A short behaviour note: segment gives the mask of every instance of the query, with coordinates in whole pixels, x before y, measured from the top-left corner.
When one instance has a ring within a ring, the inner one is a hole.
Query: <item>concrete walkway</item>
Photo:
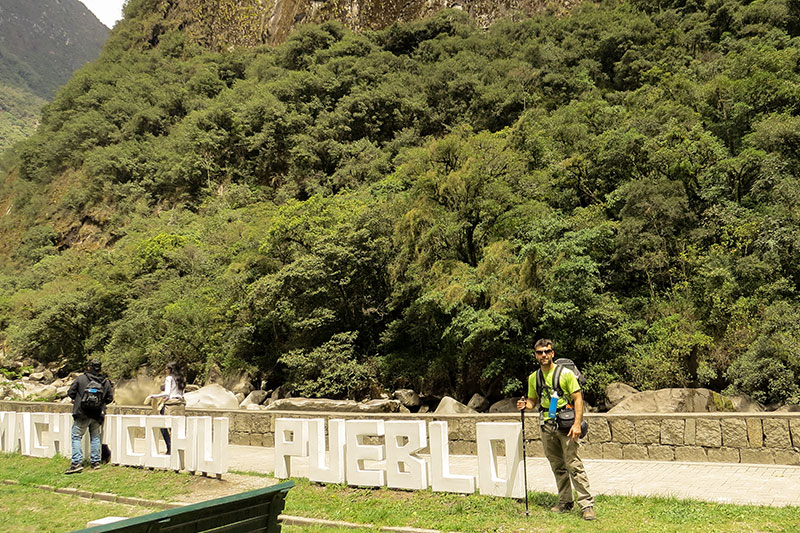
[[[584,460],[593,494],[621,495],[666,496],[723,503],[776,506],[800,506],[800,467],[796,466],[715,463],[701,463],[605,460]],[[229,470],[272,473],[274,468],[274,448],[230,445]],[[555,481],[545,458],[527,458],[527,488],[532,491],[556,493]],[[451,473],[477,475],[477,458],[473,456],[450,456]],[[303,458],[298,458],[298,468],[301,473],[308,470]]]

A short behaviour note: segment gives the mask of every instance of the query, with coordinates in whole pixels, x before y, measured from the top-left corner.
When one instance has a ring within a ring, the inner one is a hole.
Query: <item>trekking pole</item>
[[[526,450],[525,443],[525,408],[520,411],[521,415],[522,441],[523,461],[523,473],[525,501],[525,513],[526,517],[529,517],[528,499],[527,482]]]

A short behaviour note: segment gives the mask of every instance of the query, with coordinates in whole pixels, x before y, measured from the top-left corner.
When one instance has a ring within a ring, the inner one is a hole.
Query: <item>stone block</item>
[[[603,459],[623,459],[622,444],[614,443],[602,443]]]
[[[684,446],[675,448],[675,457],[677,461],[692,462],[706,462],[708,459],[706,449],[698,446]]]
[[[611,429],[607,419],[597,417],[599,418],[592,418],[587,420],[589,425],[589,430],[587,434],[586,441],[593,443],[599,443],[610,442],[612,439]],[[798,436],[800,439],[800,432]]]
[[[236,432],[243,433],[247,433],[251,432],[250,416],[243,414],[236,414],[232,416],[231,431]]]
[[[635,443],[635,427],[633,421],[626,419],[615,419],[610,421],[611,429],[612,441],[623,444],[630,443]]]
[[[749,445],[750,448],[759,448],[763,446],[763,431],[761,419],[757,418],[746,418],[747,429]]]
[[[263,435],[258,433],[253,433],[249,434],[249,445],[252,446],[262,446],[263,444]]]
[[[637,444],[658,444],[660,441],[660,425],[658,420],[648,419],[643,419],[635,421],[635,436]]]
[[[449,446],[450,454],[455,455],[477,455],[477,445],[476,441],[465,441],[459,440],[455,441],[451,440]]]
[[[775,464],[775,456],[773,451],[765,448],[744,448],[740,450],[741,462],[743,463],[758,464]]]
[[[648,458],[647,447],[643,445],[639,444],[626,444],[622,446],[622,454],[624,460],[647,460]]]
[[[116,502],[127,505],[138,506],[142,506],[144,507],[152,505],[151,501],[145,499],[133,497],[123,497],[119,496]]]
[[[603,451],[602,444],[596,443],[586,443],[580,446],[580,457],[583,459],[603,459]]]
[[[800,465],[800,450],[796,449],[790,450],[776,450],[774,455],[776,464],[797,466]]]
[[[526,443],[526,455],[530,457],[544,457],[544,453],[543,446],[541,440],[530,443]]]
[[[747,426],[744,419],[736,418],[729,419],[724,419],[721,421],[722,433],[722,442],[723,446],[728,447],[743,448],[748,447]]]
[[[712,462],[731,463],[740,463],[740,457],[739,448],[721,447],[719,448],[709,448],[707,451],[708,460]]]
[[[541,438],[541,433],[538,420],[538,417],[530,416],[526,416],[525,421],[525,431],[524,433],[526,441],[531,440],[537,440]]]
[[[670,445],[676,445],[680,446],[684,444],[685,422],[683,419],[661,419],[660,440],[661,444]]]
[[[717,448],[722,446],[722,436],[720,423],[720,419],[714,419],[700,418],[696,420],[695,445],[700,446]]]
[[[790,429],[793,446],[796,448],[800,448],[800,419],[790,419]]]
[[[274,437],[274,433],[270,433],[262,436],[264,437],[262,437],[263,446],[268,447],[274,447],[275,443]]]
[[[765,447],[773,448],[788,449],[792,447],[789,424],[788,419],[776,418],[764,418],[762,422],[763,426],[764,442]]]
[[[256,433],[266,434],[272,432],[271,417],[263,415],[253,415],[252,418],[251,428],[251,432]]]
[[[230,439],[230,443],[236,445],[249,445],[250,439],[249,441],[250,434],[246,433],[236,432],[231,432],[229,437]]]
[[[652,446],[647,446],[647,448],[649,459],[659,461],[675,461],[675,449],[673,446],[657,445],[650,445]]]
[[[456,441],[460,440],[467,441],[476,441],[476,425],[475,420],[471,417],[455,417],[448,420],[448,426],[449,438]]]
[[[684,435],[683,440],[685,445],[694,446],[696,443],[696,418],[689,418],[685,420]]]

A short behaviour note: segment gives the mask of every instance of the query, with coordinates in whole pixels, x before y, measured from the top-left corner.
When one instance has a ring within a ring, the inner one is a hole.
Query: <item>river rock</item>
[[[418,394],[414,391],[410,389],[399,389],[393,392],[393,396],[396,400],[400,401],[401,404],[411,410],[419,408],[421,404],[421,400]]]
[[[459,414],[476,413],[476,411],[452,398],[453,397],[445,396],[439,403],[434,413],[437,414]]]
[[[641,413],[670,413],[693,412],[732,412],[737,410],[737,404],[730,398],[705,388],[670,388],[653,391],[640,392],[626,398],[609,411],[610,414]],[[756,409],[754,405],[747,406],[743,403],[737,403],[740,408]]]
[[[235,394],[242,393],[245,397],[255,390],[255,387],[253,386],[249,376],[245,374],[240,378],[236,384],[231,387],[231,391]]]
[[[195,391],[184,394],[187,408],[212,409],[236,409],[240,406],[235,395],[217,383],[213,383]]]
[[[640,392],[633,387],[621,382],[612,382],[606,387],[605,394],[605,405],[607,409],[611,409],[624,400],[624,399]]]
[[[478,412],[485,412],[489,409],[490,405],[488,400],[483,396],[481,394],[475,393],[469,401],[467,407],[471,408]]]
[[[271,394],[270,399],[274,401],[276,400],[287,399],[291,397],[292,391],[291,386],[284,384],[275,389]]]
[[[489,408],[489,413],[507,413],[518,412],[516,404],[519,398],[507,398],[494,403]]]
[[[312,398],[286,398],[274,400],[268,405],[266,410],[311,411],[355,412],[359,410],[358,403],[352,400],[339,400]]]
[[[358,404],[358,412],[379,413],[390,413],[399,412],[402,404],[399,400],[383,399],[376,399]]]
[[[241,408],[246,408],[252,405],[260,405],[267,399],[268,395],[267,391],[261,390],[254,390],[248,395],[240,405]]]

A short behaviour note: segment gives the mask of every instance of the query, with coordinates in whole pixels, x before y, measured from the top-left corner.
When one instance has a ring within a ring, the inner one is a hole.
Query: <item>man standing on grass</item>
[[[554,363],[555,355],[552,341],[548,339],[540,339],[534,344],[535,356],[542,373],[543,390],[537,390],[537,372],[532,373],[528,380],[528,394],[517,402],[517,408],[521,410],[534,408],[539,404],[541,437],[545,455],[549,461],[557,483],[559,502],[550,510],[560,513],[569,512],[573,506],[573,486],[578,495],[578,502],[585,520],[596,520],[593,498],[589,491],[589,482],[579,452],[579,442],[584,405],[580,385],[575,374],[568,368],[562,367],[558,384],[553,383],[556,365]],[[571,402],[574,409],[574,422],[566,433],[559,431],[555,417],[550,414],[548,407],[554,395],[557,396],[556,411],[564,409]]]
[[[68,392],[68,396],[73,402],[72,451],[71,465],[64,474],[80,473],[83,469],[82,439],[88,427],[90,437],[90,462],[93,469],[99,468],[101,460],[101,431],[106,411],[106,405],[113,401],[113,388],[110,382],[101,372],[101,365],[99,361],[93,361],[89,363],[87,371],[76,379],[72,384]]]

